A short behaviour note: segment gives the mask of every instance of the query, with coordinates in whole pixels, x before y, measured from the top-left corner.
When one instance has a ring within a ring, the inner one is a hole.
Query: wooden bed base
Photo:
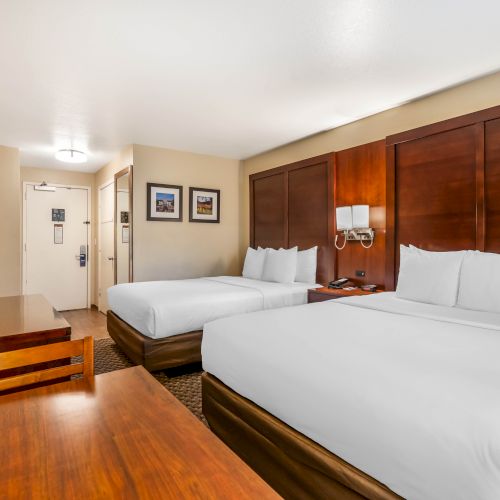
[[[346,462],[229,388],[212,375],[205,372],[202,376],[202,402],[203,412],[212,430],[283,497],[289,499],[305,499],[330,498],[338,500],[356,499],[391,500],[402,498],[376,480]]]
[[[107,314],[107,330],[113,340],[133,362],[143,365],[147,370],[152,371],[175,367],[201,361],[201,347],[202,331],[194,331],[166,338],[154,339],[143,335],[125,322],[110,310]]]

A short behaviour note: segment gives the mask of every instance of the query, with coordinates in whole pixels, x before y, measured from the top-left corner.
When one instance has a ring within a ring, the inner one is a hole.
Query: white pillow
[[[492,253],[485,253],[474,251],[468,251],[465,256],[462,265],[460,276],[460,283],[457,303],[457,307],[482,311],[500,313],[500,255]]]
[[[267,249],[267,254],[265,259],[264,268],[262,276],[262,280],[267,281],[283,283],[293,283],[295,279],[297,266],[297,247],[290,249],[283,249],[277,250],[271,249]]]
[[[317,258],[317,251],[318,247],[316,246],[306,250],[298,251],[297,256],[297,262],[295,280],[297,282],[312,284],[316,284]]]
[[[242,273],[242,276],[246,278],[261,280],[265,261],[267,253],[267,250],[260,248],[260,247],[256,250],[250,247],[247,250]]]
[[[400,265],[396,296],[400,298],[427,303],[448,306],[454,306],[457,302],[460,268],[466,251],[454,252],[434,252],[424,251],[400,245]]]

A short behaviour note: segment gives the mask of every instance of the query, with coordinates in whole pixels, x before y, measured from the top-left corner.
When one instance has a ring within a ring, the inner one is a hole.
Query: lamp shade
[[[358,229],[365,228],[369,228],[369,205],[352,205],[352,224],[353,228]]]
[[[345,230],[349,230],[353,228],[353,221],[352,206],[345,206],[343,207],[336,207],[336,228],[338,231]]]

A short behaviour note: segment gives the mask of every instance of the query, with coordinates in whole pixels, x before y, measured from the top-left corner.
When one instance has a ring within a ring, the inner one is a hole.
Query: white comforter
[[[144,335],[154,338],[161,338],[202,329],[206,322],[219,318],[235,314],[307,303],[307,289],[317,286],[302,283],[286,284],[274,283],[238,277],[223,277],[163,281],[141,282],[117,285],[108,289],[108,303],[111,310],[123,320]]]
[[[202,352],[204,368],[238,393],[248,398],[297,430],[383,483],[402,496],[411,499],[467,500],[500,499],[500,316],[418,304],[397,299],[391,293],[375,296],[337,300],[222,319],[205,325]]]

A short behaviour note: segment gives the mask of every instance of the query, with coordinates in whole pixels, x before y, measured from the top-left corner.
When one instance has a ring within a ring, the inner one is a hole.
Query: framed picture
[[[209,189],[190,187],[189,196],[189,222],[197,222],[220,223],[220,190]]]
[[[183,190],[182,186],[169,185],[161,184],[147,183],[147,221],[169,221],[182,222],[182,194]]]
[[[129,212],[127,211],[121,211],[120,214],[120,221],[123,225],[123,223],[128,224],[129,222]]]

